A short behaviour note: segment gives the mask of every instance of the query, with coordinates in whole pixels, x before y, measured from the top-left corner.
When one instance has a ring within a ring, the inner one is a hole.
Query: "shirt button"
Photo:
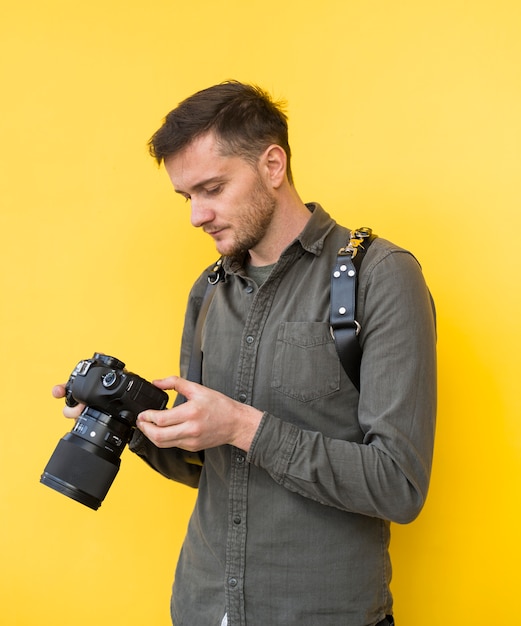
[[[240,516],[238,515],[234,517],[233,521],[235,525],[239,525],[241,522],[242,521]]]
[[[244,393],[240,393],[238,397],[238,400],[242,403],[246,402],[247,398],[247,395]]]
[[[250,294],[254,291],[254,287],[252,285],[248,285],[245,289],[246,293]]]
[[[237,579],[232,577],[233,578],[229,578],[228,583],[231,588],[236,587],[238,583],[238,581]]]
[[[236,460],[237,464],[241,465],[242,464],[245,462],[245,457],[242,455],[238,455],[236,458]]]
[[[246,341],[248,344],[252,344],[254,341],[254,337],[250,335],[246,337]]]

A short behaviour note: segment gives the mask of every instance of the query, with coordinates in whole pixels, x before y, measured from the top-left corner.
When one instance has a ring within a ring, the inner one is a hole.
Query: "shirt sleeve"
[[[292,491],[326,505],[348,511],[402,523],[410,522],[417,516],[425,502],[431,471],[436,409],[436,340],[434,307],[419,265],[412,255],[400,249],[393,248],[371,260],[368,252],[358,291],[358,318],[362,324],[361,343],[363,350],[358,417],[364,436],[361,443],[329,438],[318,432],[301,429],[278,416],[265,413],[248,454],[250,462],[265,469],[275,481]]]

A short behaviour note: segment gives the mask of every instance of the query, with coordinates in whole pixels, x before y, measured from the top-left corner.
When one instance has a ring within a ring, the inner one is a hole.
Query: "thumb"
[[[55,385],[52,389],[52,394],[54,398],[59,399],[65,397],[66,393],[65,386],[64,384],[57,384],[59,385]]]

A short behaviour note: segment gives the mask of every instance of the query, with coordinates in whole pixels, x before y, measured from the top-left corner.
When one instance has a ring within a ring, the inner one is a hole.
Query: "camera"
[[[168,394],[144,379],[126,370],[124,363],[114,357],[95,352],[91,359],[80,361],[72,372],[66,386],[65,402],[69,407],[81,403],[86,405],[72,430],[59,441],[43,472],[40,482],[94,510],[99,508],[109,489],[120,467],[120,457],[135,428],[138,414],[147,409],[163,410],[168,402]]]

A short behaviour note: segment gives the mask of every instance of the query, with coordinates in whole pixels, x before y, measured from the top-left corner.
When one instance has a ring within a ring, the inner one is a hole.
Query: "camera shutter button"
[[[105,388],[108,388],[112,386],[116,383],[117,379],[117,373],[113,370],[104,375],[102,378],[102,383]]]

